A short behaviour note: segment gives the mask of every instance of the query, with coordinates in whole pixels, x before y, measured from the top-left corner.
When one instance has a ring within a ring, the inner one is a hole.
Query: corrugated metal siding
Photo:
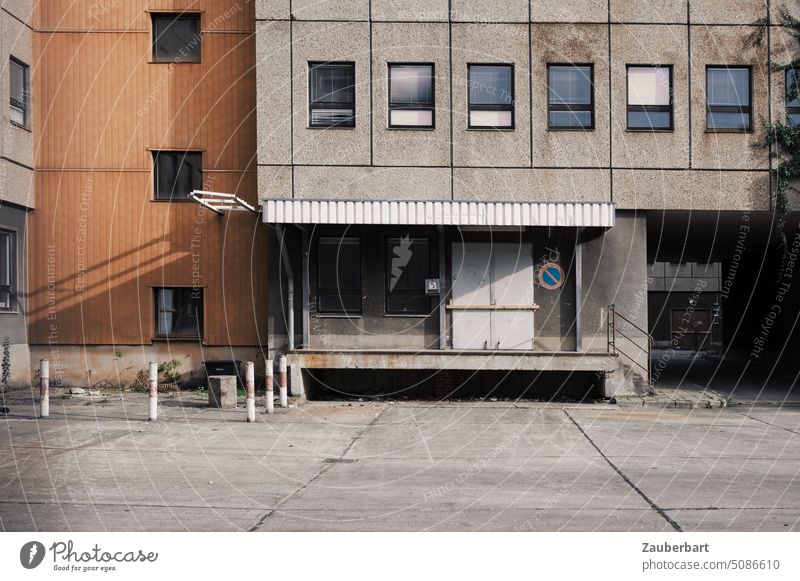
[[[254,9],[247,1],[234,16],[218,21],[216,33],[203,35],[202,65],[151,65],[147,9],[204,9],[204,27],[234,4],[227,1],[130,0],[91,3],[86,0],[37,2],[37,21],[45,32],[35,32],[34,118],[38,124],[35,162],[38,209],[29,216],[29,342],[36,344],[149,344],[154,334],[152,286],[192,286],[197,273],[204,289],[206,345],[259,345],[266,336],[266,238],[263,226],[255,218],[236,212],[221,218],[193,203],[152,202],[151,154],[147,148],[202,148],[204,185],[209,189],[230,192],[256,203],[255,134]]]
[[[263,200],[263,220],[267,223],[399,225],[507,226],[516,227],[534,226],[597,227],[614,227],[615,207],[613,203],[484,202],[448,201],[361,201],[339,200]]]

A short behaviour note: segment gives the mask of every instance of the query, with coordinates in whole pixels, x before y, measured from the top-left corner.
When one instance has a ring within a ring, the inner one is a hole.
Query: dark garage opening
[[[303,373],[308,399],[321,401],[366,399],[371,400],[492,400],[577,401],[592,401],[602,399],[603,375],[592,372],[516,371],[421,370],[351,369],[305,369]]]

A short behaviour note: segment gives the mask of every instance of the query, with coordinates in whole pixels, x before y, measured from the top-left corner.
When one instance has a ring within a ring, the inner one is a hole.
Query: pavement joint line
[[[265,514],[257,522],[248,532],[256,532],[266,521],[270,517],[292,498],[307,488],[314,482],[335,466],[337,462],[328,462],[323,464],[322,468],[313,477],[280,500]],[[344,458],[353,446],[363,435],[370,427],[374,426],[381,416],[390,406],[385,404],[380,411],[374,416],[372,420],[361,429],[353,438],[338,457],[340,460]]]
[[[608,464],[632,489],[650,505],[650,507],[672,526],[678,532],[684,532],[678,523],[674,520],[660,507],[651,499],[626,475],[612,462],[592,439],[588,434],[569,413],[566,409],[562,411]]]
[[[761,419],[757,418],[751,416],[746,413],[737,411],[737,413],[749,419],[762,423],[766,425],[774,428],[784,430],[796,434],[800,435],[800,431],[798,431],[771,423]]]

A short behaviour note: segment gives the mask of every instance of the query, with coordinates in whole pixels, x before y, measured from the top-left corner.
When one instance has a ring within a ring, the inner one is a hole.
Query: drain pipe
[[[284,233],[282,225],[276,224],[276,231],[279,239],[281,256],[281,260],[286,274],[287,282],[287,307],[288,313],[287,322],[288,344],[288,351],[294,351],[295,347],[294,330],[294,282],[293,273],[284,241]]]

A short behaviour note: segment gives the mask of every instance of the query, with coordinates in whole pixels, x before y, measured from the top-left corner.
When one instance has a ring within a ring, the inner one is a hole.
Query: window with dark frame
[[[351,62],[329,62],[325,63],[309,63],[309,127],[316,128],[350,128],[355,127],[355,64]]]
[[[10,119],[12,123],[24,127],[28,127],[29,115],[29,97],[30,93],[29,88],[29,66],[15,58],[11,57],[9,61],[10,89]]]
[[[735,132],[750,131],[752,127],[752,111],[751,76],[752,72],[750,67],[724,66],[710,66],[706,68],[707,126],[708,131],[727,132]]]
[[[514,76],[513,65],[507,64],[468,64],[468,129],[514,129]]]
[[[183,201],[188,200],[188,195],[194,190],[202,190],[202,152],[170,151],[153,151],[154,165],[154,191],[156,200],[177,201]]]
[[[389,128],[418,129],[429,129],[435,126],[434,100],[434,64],[389,64],[388,75],[389,109]]]
[[[362,311],[362,278],[360,237],[320,237],[318,243],[318,254],[317,309],[320,315],[360,315]]]
[[[7,312],[16,310],[17,302],[16,274],[17,267],[16,244],[16,232],[12,230],[0,229],[0,312],[5,311]]]
[[[431,277],[431,264],[430,241],[428,237],[413,237],[407,235],[403,237],[391,237],[386,240],[386,293],[385,310],[386,314],[410,315],[428,315],[431,311],[431,298],[426,294],[425,285],[426,279]]]
[[[627,129],[633,131],[673,131],[672,65],[627,65]]]
[[[155,293],[156,317],[156,336],[163,338],[203,338],[203,289],[181,287],[174,287],[170,288],[154,288]]]
[[[573,129],[581,130],[594,128],[594,98],[593,65],[562,65],[550,64],[548,68],[548,128],[564,130]]]
[[[201,18],[199,13],[151,13],[152,25],[152,58],[155,63],[173,63],[180,64],[201,62]]]
[[[790,124],[795,125],[800,125],[800,82],[800,72],[792,68],[788,68],[785,72],[786,106],[786,112]]]

